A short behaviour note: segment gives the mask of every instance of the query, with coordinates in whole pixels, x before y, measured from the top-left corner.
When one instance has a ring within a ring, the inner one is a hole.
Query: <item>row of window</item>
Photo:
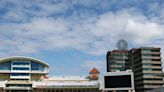
[[[142,52],[160,52],[160,50],[154,50],[146,49],[142,49]]]
[[[13,67],[13,70],[29,70],[29,68],[27,67]]]
[[[43,71],[44,70],[44,66],[41,64],[35,62],[31,62],[31,70],[36,70]],[[3,63],[0,63],[0,70],[11,70],[11,66],[11,62],[7,62]],[[13,62],[12,64],[15,65],[30,65],[30,62]],[[23,68],[19,67],[13,67],[12,70],[29,70],[29,68],[27,67],[25,68],[24,66]]]
[[[14,60],[13,65],[30,65],[30,62],[28,60],[27,62],[25,61],[21,62],[15,61]]]
[[[113,54],[110,56],[117,57],[124,57],[122,56],[126,57],[129,55],[124,53],[120,53],[118,54]]]
[[[29,74],[27,73],[14,73],[10,75],[14,76],[29,76]]]
[[[160,54],[142,54],[142,56],[150,57],[155,56],[160,57]]]

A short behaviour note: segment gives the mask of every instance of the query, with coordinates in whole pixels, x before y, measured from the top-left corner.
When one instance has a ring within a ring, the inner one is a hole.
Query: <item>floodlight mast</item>
[[[117,49],[120,50],[127,50],[128,46],[127,48],[128,44],[127,41],[123,39],[120,39],[117,43]]]
[[[128,46],[128,44],[126,40],[122,39],[121,39],[119,41],[118,39],[117,45],[117,49],[119,50],[123,50],[121,51],[126,50],[127,50]],[[125,55],[123,51],[122,53],[122,61],[125,62],[125,58]],[[125,63],[124,64],[123,68],[122,66],[123,70],[125,70]]]

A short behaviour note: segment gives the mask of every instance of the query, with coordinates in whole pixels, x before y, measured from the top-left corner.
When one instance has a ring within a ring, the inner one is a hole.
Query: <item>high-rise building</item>
[[[123,71],[124,71],[128,68],[130,68],[129,63],[128,65],[129,61],[129,55],[128,50],[115,50],[107,52],[106,60],[107,62],[107,72]]]
[[[144,47],[140,48],[132,49],[130,51],[130,58],[132,69],[134,73],[134,77],[135,89],[136,92],[145,92],[152,89],[160,87],[163,85],[163,76],[161,64],[161,57],[160,48],[148,47]]]
[[[129,53],[128,53],[129,51],[127,49],[128,45],[127,47],[128,44],[126,40],[122,39],[121,39],[117,42],[116,47],[117,45],[117,50],[109,51],[108,51],[106,56],[107,66],[107,72],[123,71],[124,71],[128,68],[130,68],[129,65],[129,61],[128,63],[129,59]]]

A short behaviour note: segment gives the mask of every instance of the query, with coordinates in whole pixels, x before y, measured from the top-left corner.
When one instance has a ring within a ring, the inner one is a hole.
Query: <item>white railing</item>
[[[10,86],[5,88],[10,89],[33,89],[31,87],[27,87],[19,86]]]
[[[11,72],[18,73],[29,73],[31,71],[29,70],[11,70]]]
[[[30,76],[10,76],[11,79],[30,79]]]
[[[12,67],[30,67],[30,65],[12,65]]]

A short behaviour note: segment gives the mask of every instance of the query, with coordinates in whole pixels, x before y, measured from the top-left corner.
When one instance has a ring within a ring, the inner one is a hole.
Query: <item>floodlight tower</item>
[[[121,51],[127,50],[127,49],[128,45],[127,47],[128,44],[126,40],[122,39],[120,39],[117,43],[117,49]],[[125,71],[126,65],[125,65],[127,62],[126,61],[126,57],[124,52],[123,52],[119,54],[122,54],[122,62],[124,62],[124,65],[122,66],[122,70],[123,68]]]
[[[127,50],[127,46],[128,44],[126,40],[122,39],[121,39],[117,42],[117,46],[118,50]]]
[[[121,41],[120,39],[117,43],[117,47],[118,49],[112,51],[108,51],[107,54],[106,58],[107,62],[107,72],[123,71],[124,71],[130,67],[128,65],[130,64],[129,61],[127,46],[128,44],[126,40],[121,39]]]

